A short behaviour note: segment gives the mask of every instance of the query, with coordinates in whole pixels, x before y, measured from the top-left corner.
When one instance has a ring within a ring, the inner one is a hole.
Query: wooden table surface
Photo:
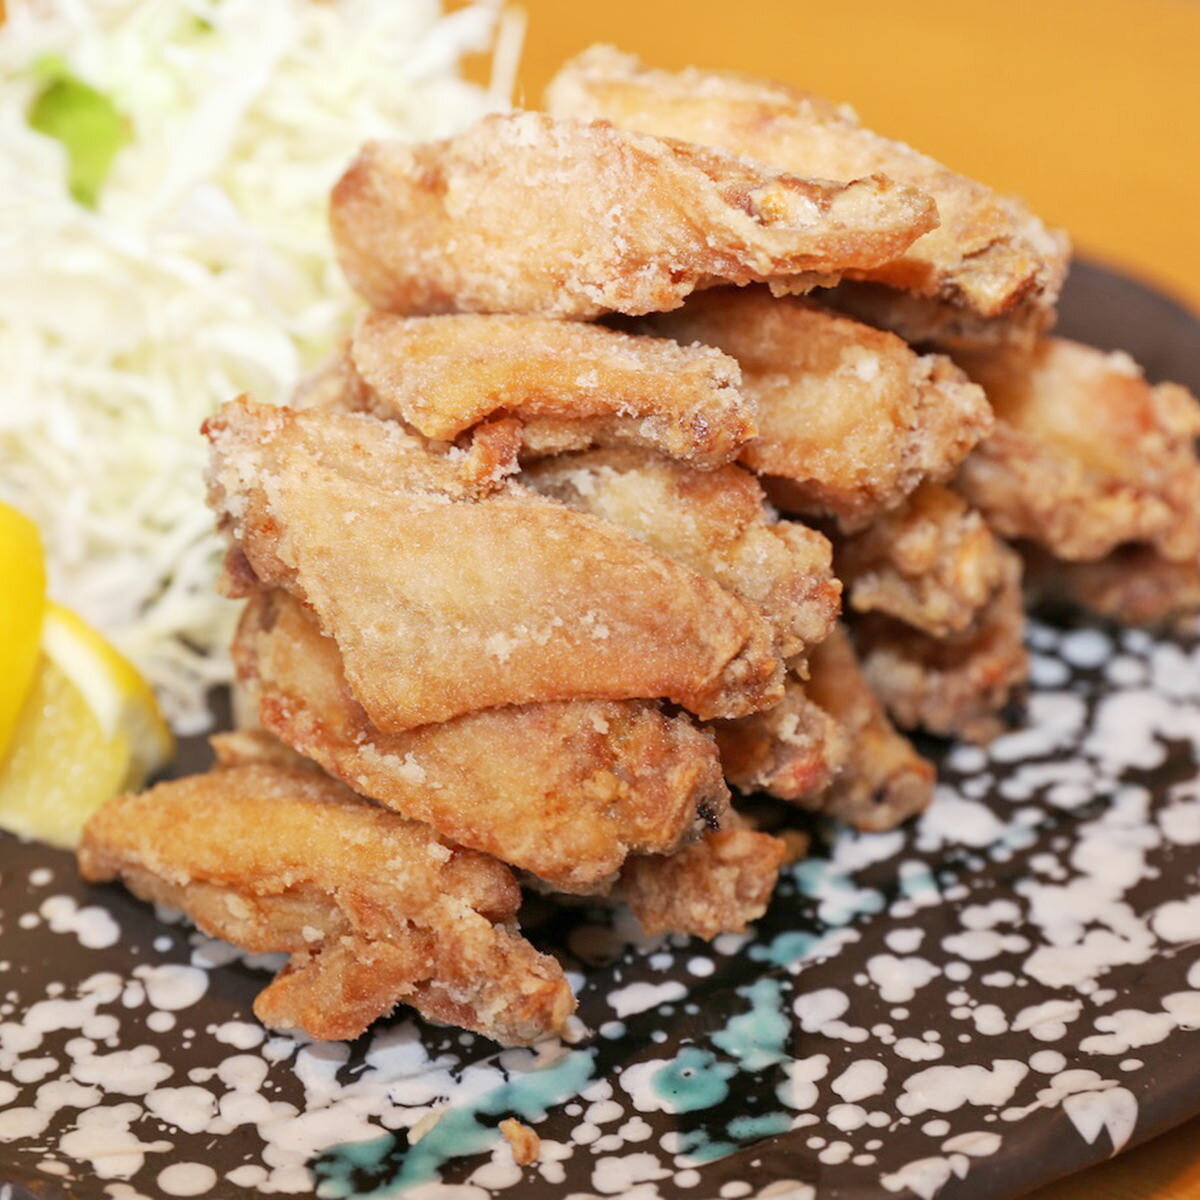
[[[743,70],[781,79],[851,103],[870,126],[906,141],[992,186],[1021,195],[1046,219],[1070,230],[1081,252],[1143,278],[1200,309],[1200,43],[1200,2],[1191,0],[979,0],[851,0],[817,5],[809,0],[686,1],[618,0],[583,5],[556,0],[522,0],[527,20],[517,100],[534,107],[558,63],[595,41],[611,42],[660,66],[702,65]],[[1200,1124],[1199,1119],[1106,1164],[1037,1192],[1034,1200],[1200,1200]]]

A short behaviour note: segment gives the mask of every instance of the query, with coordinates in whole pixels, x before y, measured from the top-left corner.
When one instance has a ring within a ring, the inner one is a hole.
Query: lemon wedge
[[[0,765],[0,826],[63,847],[75,846],[87,817],[103,802],[122,791],[141,786],[149,774],[169,761],[175,744],[149,686],[136,669],[101,636],[71,611],[51,602],[46,608],[33,683],[12,732],[7,756]]]
[[[37,526],[17,509],[0,504],[0,618],[3,637],[0,641],[0,757],[2,761],[33,680],[38,658],[40,633],[46,601],[46,574],[42,546]]]

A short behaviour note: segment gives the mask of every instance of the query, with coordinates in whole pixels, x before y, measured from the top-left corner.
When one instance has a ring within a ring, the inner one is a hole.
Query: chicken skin
[[[587,319],[610,311],[633,315],[676,308],[698,286],[771,280],[799,290],[892,260],[937,223],[936,206],[924,193],[875,175],[842,183],[806,179],[712,150],[617,128],[606,122],[561,121],[536,112],[489,115],[455,138],[431,143],[370,142],[333,189],[330,223],[338,259],[353,288],[377,309],[412,315],[458,312],[522,314]]]
[[[575,1002],[558,962],[535,951],[516,929],[521,890],[508,867],[443,839],[427,827],[367,803],[315,769],[247,759],[242,742],[240,763],[112,799],[89,819],[78,853],[80,871],[92,883],[118,879],[143,900],[179,907],[204,931],[256,953],[286,952],[290,962],[255,999],[254,1014],[270,1028],[303,1030],[317,1039],[354,1038],[403,1002],[430,1019],[475,1030],[506,1044],[527,1044],[563,1028]]]

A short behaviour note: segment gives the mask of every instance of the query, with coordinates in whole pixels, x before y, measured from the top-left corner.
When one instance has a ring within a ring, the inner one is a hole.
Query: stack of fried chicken
[[[343,269],[369,305],[341,353],[281,408],[236,399],[210,420],[210,502],[229,541],[224,590],[247,600],[233,655],[257,727],[217,737],[215,769],[113,801],[89,823],[79,857],[88,879],[120,878],[140,896],[181,906],[203,929],[254,951],[286,951],[291,961],[255,1003],[264,1024],[350,1038],[403,1001],[431,1018],[520,1044],[563,1029],[575,1003],[558,962],[532,948],[515,923],[522,888],[626,903],[648,933],[738,931],[764,911],[783,860],[801,849],[740,817],[729,795],[761,792],[868,831],[895,827],[930,801],[935,772],[897,729],[986,740],[1010,722],[1024,683],[1022,557],[1039,590],[1130,620],[1160,620],[1200,602],[1200,407],[1181,387],[1150,387],[1130,359],[1047,337],[1067,263],[1067,242],[1022,207],[861,126],[849,110],[776,84],[697,70],[661,73],[609,48],[592,48],[559,72],[543,112],[495,114],[454,139],[421,145],[368,143],[333,191],[332,230]]]

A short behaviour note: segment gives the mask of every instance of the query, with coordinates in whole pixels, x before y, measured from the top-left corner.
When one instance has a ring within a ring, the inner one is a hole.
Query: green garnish
[[[107,96],[73,74],[60,58],[48,56],[37,63],[36,72],[45,82],[30,107],[27,120],[32,129],[61,143],[68,155],[68,184],[71,195],[81,205],[94,209],[101,188],[117,153],[132,139],[129,123]]]

